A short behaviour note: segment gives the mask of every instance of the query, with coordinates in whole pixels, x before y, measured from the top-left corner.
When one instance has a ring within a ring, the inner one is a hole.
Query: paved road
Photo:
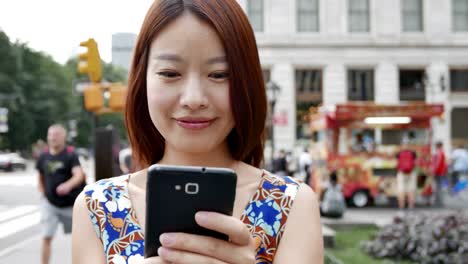
[[[34,169],[34,164],[30,162],[26,171],[4,172],[0,172],[0,264],[23,263],[40,263],[41,238],[39,204],[41,196],[37,190],[37,175]],[[64,234],[60,227],[53,242],[53,251],[51,260],[51,264],[62,264],[71,263],[71,236]],[[90,176],[91,169],[88,163],[84,164],[84,166]]]

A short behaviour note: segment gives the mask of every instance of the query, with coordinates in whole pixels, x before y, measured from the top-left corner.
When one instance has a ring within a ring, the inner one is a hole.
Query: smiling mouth
[[[212,123],[217,119],[208,119],[202,118],[204,119],[188,118],[182,118],[180,119],[175,119],[178,125],[182,127],[183,128],[191,130],[199,130],[204,129],[212,125]]]

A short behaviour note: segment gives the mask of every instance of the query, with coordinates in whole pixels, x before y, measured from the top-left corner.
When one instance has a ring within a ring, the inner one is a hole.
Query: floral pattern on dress
[[[256,264],[268,264],[273,262],[277,249],[285,229],[287,219],[295,197],[299,187],[299,183],[290,177],[287,176],[281,177],[264,172],[260,186],[252,197],[247,208],[241,218],[250,231],[256,243],[257,252],[256,259]]]
[[[86,187],[84,191],[86,204],[89,211],[91,220],[97,235],[103,245],[104,251],[108,264],[128,264],[137,263],[144,255],[144,236],[137,220],[136,214],[132,207],[128,192],[128,176],[122,176],[109,179],[104,179]],[[299,183],[290,177],[279,177],[263,171],[261,182],[258,189],[251,198],[247,207],[241,217],[241,221],[247,226],[255,241],[257,247],[256,264],[267,264],[272,263],[278,246],[284,231],[287,219],[299,186]]]

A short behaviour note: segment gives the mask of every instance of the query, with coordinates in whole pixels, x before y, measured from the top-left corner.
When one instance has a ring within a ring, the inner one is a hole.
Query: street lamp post
[[[274,165],[273,164],[274,155],[275,151],[274,134],[274,119],[275,107],[280,88],[275,82],[271,81],[270,81],[266,84],[267,96],[270,108],[270,131],[271,149],[271,153],[270,166]]]

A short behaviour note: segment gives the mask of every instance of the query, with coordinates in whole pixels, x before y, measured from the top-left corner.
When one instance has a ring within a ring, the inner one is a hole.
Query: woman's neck
[[[217,150],[206,153],[190,153],[179,151],[173,148],[166,146],[165,152],[163,157],[158,164],[177,165],[194,166],[217,167],[221,167],[234,168],[238,162],[232,158],[227,148],[220,148]]]

